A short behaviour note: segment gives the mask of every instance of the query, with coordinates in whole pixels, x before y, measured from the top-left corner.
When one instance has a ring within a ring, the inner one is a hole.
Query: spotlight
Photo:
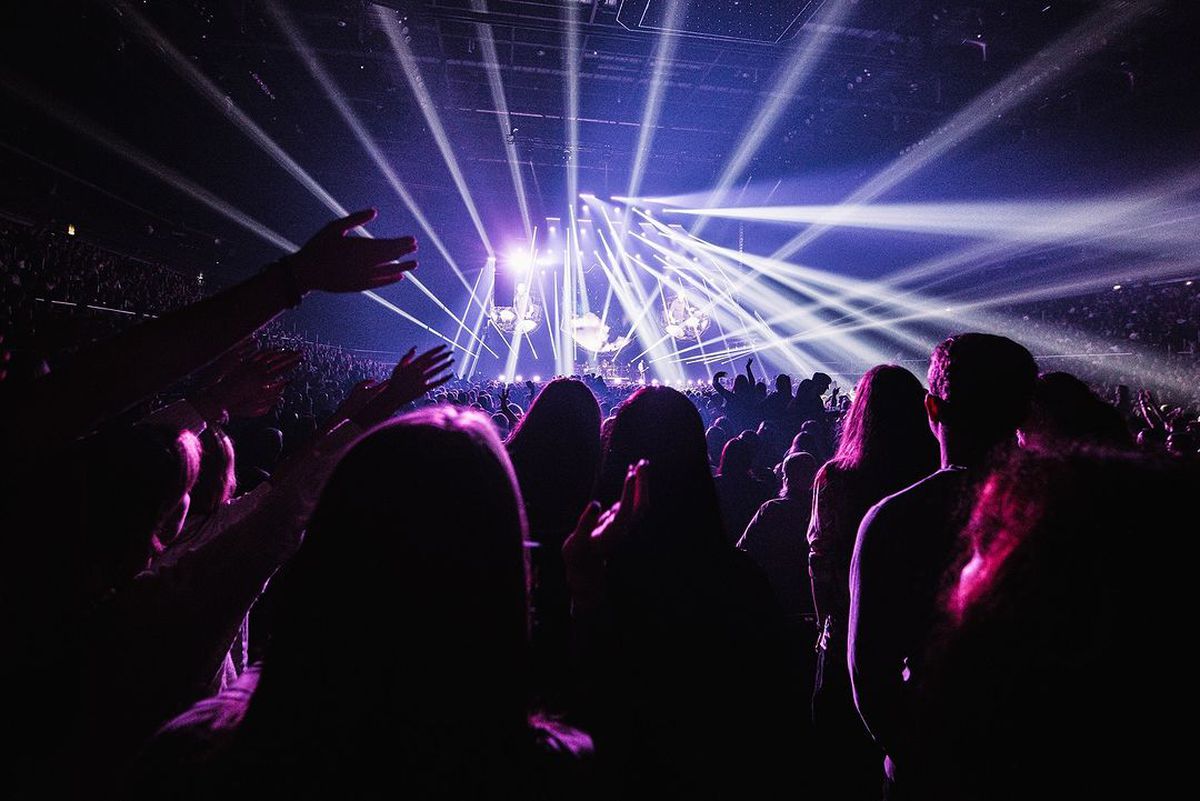
[[[541,383],[542,379],[543,378],[539,375],[535,375],[532,379],[534,383]]]
[[[498,380],[501,382],[506,382],[507,380],[507,376],[503,374],[498,375]]]
[[[534,258],[527,250],[519,249],[513,249],[508,252],[506,260],[507,265],[513,270],[517,272],[524,273],[529,272],[533,267],[535,263]]]
[[[516,375],[514,378],[514,382],[517,383],[522,383],[524,379],[522,375]]]
[[[1119,291],[1123,288],[1121,284],[1116,284],[1112,287],[1114,291]]]

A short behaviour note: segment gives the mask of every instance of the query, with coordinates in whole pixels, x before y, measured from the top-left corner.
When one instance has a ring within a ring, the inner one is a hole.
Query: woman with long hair
[[[924,405],[925,391],[917,376],[897,365],[879,365],[866,372],[858,382],[850,409],[843,422],[836,454],[820,469],[813,488],[813,509],[808,530],[810,575],[819,633],[817,673],[814,686],[813,711],[818,747],[823,753],[829,779],[850,797],[877,796],[882,782],[879,754],[859,719],[852,697],[846,656],[850,565],[859,524],[870,507],[935,471],[939,465],[938,443],[930,431]]]
[[[614,792],[644,797],[755,797],[757,792],[777,791],[785,764],[793,789],[797,755],[804,753],[796,735],[803,716],[793,688],[782,614],[762,572],[725,539],[715,487],[708,466],[703,423],[694,405],[682,394],[665,386],[640,388],[622,405],[605,440],[596,497],[613,508],[602,518],[599,504],[591,504],[564,548],[582,644],[581,661],[590,671],[588,719],[613,766]]]
[[[279,576],[277,624],[260,670],[249,670],[231,691],[199,705],[161,731],[143,763],[146,791],[197,797],[356,797],[386,794],[422,798],[515,797],[567,794],[570,789],[556,785],[565,760],[587,743],[586,736],[532,718],[528,680],[528,615],[524,512],[510,463],[490,423],[480,415],[440,406],[413,413],[368,432],[342,459],[324,489],[299,552]]]
[[[535,683],[545,704],[552,707],[564,706],[570,659],[570,602],[561,555],[562,543],[573,529],[580,511],[590,501],[600,458],[600,408],[591,390],[579,380],[558,377],[540,391],[505,443],[524,501],[532,547],[532,627]]]

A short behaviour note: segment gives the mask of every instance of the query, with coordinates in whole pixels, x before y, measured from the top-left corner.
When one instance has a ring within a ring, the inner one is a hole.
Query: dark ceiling
[[[868,176],[1085,17],[1117,0],[859,0],[810,78],[794,97],[775,98],[770,91],[781,66],[812,31],[821,0],[692,0],[680,24],[681,40],[664,74],[667,90],[643,185],[644,194],[686,193],[711,187],[761,104],[781,101],[785,108],[740,179],[760,180],[839,171]],[[562,214],[568,161],[578,168],[580,190],[624,194],[667,6],[664,0],[423,0],[391,0],[481,212],[498,237],[519,227],[504,139],[516,146],[535,218]],[[47,1],[6,10],[0,61],[3,84],[21,86],[95,122],[295,241],[330,213],[179,77],[108,2]],[[82,214],[98,231],[200,266],[222,260],[220,271],[273,252],[252,235],[47,116],[26,93],[0,92],[0,166],[5,170],[0,209],[34,216]],[[258,0],[140,0],[133,5],[299,164],[346,206],[379,205],[394,226],[411,230],[409,217]],[[1196,4],[1179,2],[1100,49],[1043,95],[996,121],[981,139],[988,146],[1036,143],[1109,153],[1175,148],[1195,140],[1197,64],[1193,39]],[[361,120],[465,267],[479,264],[485,254],[370,4],[345,0],[295,0],[284,3]],[[563,13],[576,6],[581,22],[579,142],[573,150],[567,141]],[[499,127],[477,26],[490,26],[512,122],[507,132]]]

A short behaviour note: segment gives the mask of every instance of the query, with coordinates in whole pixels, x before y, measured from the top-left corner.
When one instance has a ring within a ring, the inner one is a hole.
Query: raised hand
[[[196,378],[200,386],[209,386],[219,382],[240,364],[248,360],[255,354],[257,347],[253,337],[246,337],[200,370],[196,373]]]
[[[454,362],[445,345],[434,348],[414,358],[415,348],[410,349],[396,366],[390,378],[378,387],[378,393],[365,404],[353,417],[356,423],[364,427],[372,426],[389,418],[401,407],[453,378],[453,373],[447,372]]]
[[[354,385],[330,418],[321,429],[327,433],[344,421],[352,419],[386,388],[386,381],[380,382],[373,379],[366,379]]]
[[[393,239],[372,239],[348,236],[349,232],[373,220],[377,214],[375,209],[366,209],[329,223],[316,234],[296,253],[284,260],[293,270],[297,290],[303,293],[314,290],[333,292],[352,292],[378,288],[401,280],[403,274],[417,267],[417,261],[398,262],[402,257],[417,251],[416,239],[410,236]]]
[[[231,417],[258,417],[270,411],[279,400],[287,383],[284,375],[299,363],[301,356],[299,352],[284,350],[266,350],[253,355],[232,367],[218,382],[202,390],[191,402],[205,418],[210,420],[222,418],[226,413]]]
[[[567,579],[576,608],[595,609],[602,602],[604,594],[604,561],[628,535],[631,524],[645,514],[649,500],[648,482],[649,464],[644,458],[628,469],[620,500],[603,513],[600,504],[593,501],[583,512],[574,531],[564,542],[562,550]]]
[[[719,371],[713,374],[713,380],[714,384],[722,382],[727,375],[727,371]]]
[[[385,392],[401,405],[412,401],[453,378],[453,372],[447,372],[454,362],[448,346],[440,345],[413,358],[414,348],[396,365]]]

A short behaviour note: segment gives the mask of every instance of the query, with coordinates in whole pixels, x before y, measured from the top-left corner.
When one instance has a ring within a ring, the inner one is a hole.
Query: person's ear
[[[942,399],[931,394],[927,394],[924,401],[925,407],[931,426],[935,426],[940,424],[944,421],[946,413],[946,402]]]

